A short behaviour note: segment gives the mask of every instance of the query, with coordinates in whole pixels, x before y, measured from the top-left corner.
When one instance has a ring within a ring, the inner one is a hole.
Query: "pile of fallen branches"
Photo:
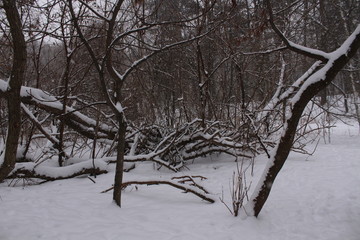
[[[127,145],[129,146],[125,158],[125,162],[152,161],[159,164],[159,167],[164,166],[174,171],[181,169],[187,162],[192,161],[199,157],[203,157],[215,153],[224,153],[239,157],[251,158],[262,150],[255,135],[252,139],[247,138],[243,139],[243,132],[239,129],[232,129],[229,125],[223,124],[219,121],[213,122],[208,121],[204,123],[200,118],[174,129],[170,129],[154,125],[149,127],[139,128],[132,128],[127,137]],[[108,158],[109,162],[112,162],[111,158]]]
[[[129,127],[127,132],[126,143],[127,147],[125,155],[124,161],[133,164],[125,168],[125,170],[133,168],[135,162],[139,162],[150,161],[155,163],[158,169],[164,167],[176,172],[180,171],[189,162],[193,162],[196,158],[205,156],[216,153],[225,153],[238,157],[251,158],[261,151],[261,147],[255,135],[250,142],[249,138],[244,138],[244,129],[232,129],[227,125],[220,122],[205,122],[199,119],[193,121],[185,124],[175,129],[171,129],[154,125],[147,127],[135,128],[137,127]],[[106,173],[106,167],[99,168],[99,163],[113,163],[117,160],[113,153],[108,155],[92,159],[73,157],[68,158],[64,167],[43,167],[41,162],[17,163],[15,168],[9,178],[23,177],[32,178],[37,178],[45,180],[54,180],[68,178],[78,176],[82,174],[99,174]],[[89,145],[84,146],[89,148]]]
[[[138,127],[131,124],[127,129],[125,162],[153,161],[159,168],[163,166],[173,171],[177,172],[189,162],[193,161],[197,158],[216,153],[224,153],[239,157],[250,158],[267,148],[265,144],[272,145],[261,140],[250,120],[245,118],[244,123],[239,127],[235,128],[231,125],[218,121],[206,121],[202,119],[196,119],[173,128],[155,125]],[[56,132],[50,132],[48,126],[34,113],[32,108],[46,112],[52,116],[61,118],[67,126],[77,133],[85,138],[83,147],[91,149],[96,147],[97,142],[107,145],[108,150],[101,157],[92,155],[92,160],[110,163],[115,161],[115,152],[117,141],[116,124],[108,124],[92,118],[81,112],[81,108],[77,109],[68,106],[64,107],[60,100],[46,92],[39,89],[28,87],[21,87],[21,93],[22,109],[24,114],[37,129],[37,132],[50,142],[49,146],[66,158],[64,165],[75,164],[89,160],[89,157],[75,162],[71,159],[82,157],[76,155],[72,149],[70,152],[58,147],[70,145],[66,143],[60,143]],[[41,161],[33,161],[25,168],[18,164],[10,177],[25,176],[46,179],[62,179],[57,177],[53,178],[45,174],[40,174],[36,171],[37,167],[42,165]],[[91,167],[70,172],[66,177],[94,171],[95,167]],[[73,137],[69,136],[67,140],[78,141]],[[29,137],[28,147],[34,138]],[[88,140],[93,141],[95,144],[87,144]],[[104,173],[102,168],[96,174]],[[5,93],[1,89],[0,96]]]

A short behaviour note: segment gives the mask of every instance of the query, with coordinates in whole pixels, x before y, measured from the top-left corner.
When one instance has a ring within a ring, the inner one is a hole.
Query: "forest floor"
[[[229,187],[236,164],[233,157],[214,156],[196,161],[180,173],[175,174],[163,170],[155,171],[151,163],[138,164],[134,170],[125,174],[125,180],[142,180],[156,178],[169,179],[174,176],[191,175],[201,175],[207,177],[201,184],[212,193],[216,202],[212,205],[193,195],[183,193],[179,190],[168,186],[130,186],[124,191],[122,209],[118,208],[112,201],[112,192],[99,193],[112,185],[114,174],[113,169],[108,174],[97,176],[95,184],[86,177],[44,183],[40,185],[8,187],[10,181],[0,184],[0,240],[32,240],[36,239],[53,240],[105,240],[109,239],[138,240],[142,239],[153,240],[181,239],[192,240],[227,239],[260,240],[300,240],[317,239],[336,240],[340,239],[358,240],[360,235],[360,137],[357,125],[351,126],[340,123],[331,130],[331,141],[327,138],[321,139],[315,153],[311,156],[292,153],[275,182],[269,198],[258,218],[250,217],[233,217],[219,198],[223,195],[226,203],[231,207]],[[255,160],[254,177],[248,177],[247,182],[254,188],[267,159],[261,155]]]

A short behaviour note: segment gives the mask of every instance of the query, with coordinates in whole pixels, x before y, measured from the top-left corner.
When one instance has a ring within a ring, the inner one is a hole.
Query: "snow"
[[[348,51],[350,50],[350,46],[354,41],[356,38],[360,33],[360,25],[359,23],[357,27],[355,30],[345,41],[340,47],[333,52],[331,54],[331,58],[338,58],[345,53],[347,56]]]
[[[95,167],[101,170],[107,170],[108,166],[104,161],[100,160],[89,160],[67,166],[61,167],[62,168],[52,166],[36,165],[38,164],[32,162],[18,163],[13,171],[14,172],[19,169],[23,169],[31,171],[33,170],[36,174],[53,178],[62,178],[67,177],[71,175],[76,172],[79,172],[84,169],[87,169]]]
[[[112,68],[115,73],[120,80],[123,81],[124,76],[121,74],[113,67],[114,68]]]
[[[310,53],[314,55],[322,56],[323,58],[328,59],[330,58],[330,55],[327,53],[320,50],[315,49],[306,47],[295,43],[291,41],[289,41],[289,45],[292,47],[296,48],[303,51],[304,52],[306,52]]]
[[[0,167],[4,162],[4,157],[5,155],[3,151],[2,153],[3,148],[0,143]]]
[[[262,119],[263,118],[270,112],[283,100],[287,98],[292,94],[306,81],[308,77],[312,75],[316,69],[320,66],[322,62],[321,61],[317,61],[300,77],[286,90],[279,96],[278,97],[275,93],[274,96],[264,108],[261,114],[259,114],[258,120]]]
[[[23,97],[31,97],[32,101],[34,101],[41,105],[60,110],[62,110],[63,106],[61,102],[56,99],[57,98],[42,90],[30,87],[23,86],[21,87],[20,96]],[[67,113],[71,112],[75,117],[81,121],[82,121],[82,124],[96,126],[96,121],[90,118],[71,107],[67,107],[66,110]],[[7,90],[7,82],[1,79],[0,80],[0,93],[5,91],[6,88]],[[111,126],[104,124],[100,124],[99,128],[104,130],[107,131],[112,131],[114,130]]]
[[[4,81],[0,79],[0,92],[6,92],[7,91],[9,86],[8,87],[8,82]]]
[[[124,108],[122,106],[120,102],[117,102],[115,106],[118,112],[119,113],[123,113],[124,112]]]
[[[1,167],[4,162],[5,154],[5,140],[1,139],[0,139],[0,165]],[[7,136],[7,130],[6,132],[6,138]]]
[[[292,153],[274,183],[271,194],[259,217],[234,218],[220,201],[210,204],[191,194],[185,194],[176,189],[166,185],[129,187],[124,192],[121,210],[112,201],[112,192],[99,193],[112,186],[114,174],[114,165],[107,166],[110,173],[95,177],[95,184],[85,177],[80,177],[31,186],[8,187],[9,182],[0,184],[0,240],[25,239],[29,240],[40,239],[69,240],[81,239],[92,240],[105,239],[148,240],[183,239],[206,240],[210,239],[283,240],[306,240],[310,239],[325,240],[358,240],[360,235],[360,160],[360,136],[356,127],[338,123],[336,128],[332,128],[331,143],[320,143],[314,155],[310,156]],[[233,157],[219,156],[215,155],[206,159],[201,159],[187,166],[191,169],[175,174],[167,170],[154,171],[152,163],[145,162],[140,164],[132,171],[124,175],[125,181],[136,180],[159,179],[169,180],[172,176],[193,175],[202,175],[209,179],[198,182],[211,192],[216,200],[220,198],[223,190],[224,201],[231,205],[229,187],[236,164]],[[247,181],[255,184],[263,171],[267,160],[266,156],[258,156],[255,162],[254,177],[247,176]]]

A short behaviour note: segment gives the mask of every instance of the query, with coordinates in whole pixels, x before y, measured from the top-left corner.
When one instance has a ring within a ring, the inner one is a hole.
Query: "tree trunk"
[[[64,119],[66,112],[67,105],[69,92],[69,73],[70,69],[71,57],[67,57],[66,61],[66,65],[61,79],[63,84],[64,84],[63,89],[64,87],[63,98],[62,115],[60,115],[59,120],[60,120],[59,133],[59,140],[58,151],[59,149],[58,160],[59,165],[61,168],[64,164],[64,161],[66,158],[64,150],[64,139],[65,123]],[[93,139],[96,139],[96,135],[95,133],[95,138]],[[67,56],[69,56],[68,53]]]
[[[114,186],[113,199],[118,206],[121,207],[121,194],[123,178],[124,153],[125,151],[125,136],[127,124],[123,115],[123,113],[120,113],[118,117],[119,126],[118,133],[117,153],[116,168],[114,183]]]
[[[10,28],[13,44],[13,50],[14,54],[11,75],[8,84],[8,90],[6,95],[7,99],[8,113],[9,114],[8,121],[8,126],[5,149],[4,156],[2,156],[4,159],[3,163],[0,167],[0,182],[2,182],[14,168],[19,137],[21,126],[20,91],[24,76],[26,65],[26,45],[22,29],[22,25],[15,1],[11,0],[3,0],[3,5]]]

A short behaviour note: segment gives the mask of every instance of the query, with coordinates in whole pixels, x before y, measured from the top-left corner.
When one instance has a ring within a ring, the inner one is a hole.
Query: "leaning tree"
[[[289,153],[292,148],[298,124],[301,117],[306,106],[320,91],[324,89],[333,81],[336,76],[356,53],[360,46],[360,25],[358,25],[354,32],[334,51],[329,53],[316,49],[309,48],[295,43],[288,39],[280,30],[276,25],[274,20],[274,16],[271,5],[270,0],[266,0],[269,17],[269,21],[273,30],[280,38],[289,50],[294,52],[316,60],[314,64],[299,78],[284,91],[275,98],[265,107],[266,112],[270,112],[279,105],[286,101],[290,105],[282,131],[281,136],[276,145],[269,155],[269,159],[262,176],[253,194],[245,207],[248,215],[258,216],[266,201],[269,195],[276,177],[280,171],[288,157]]]

